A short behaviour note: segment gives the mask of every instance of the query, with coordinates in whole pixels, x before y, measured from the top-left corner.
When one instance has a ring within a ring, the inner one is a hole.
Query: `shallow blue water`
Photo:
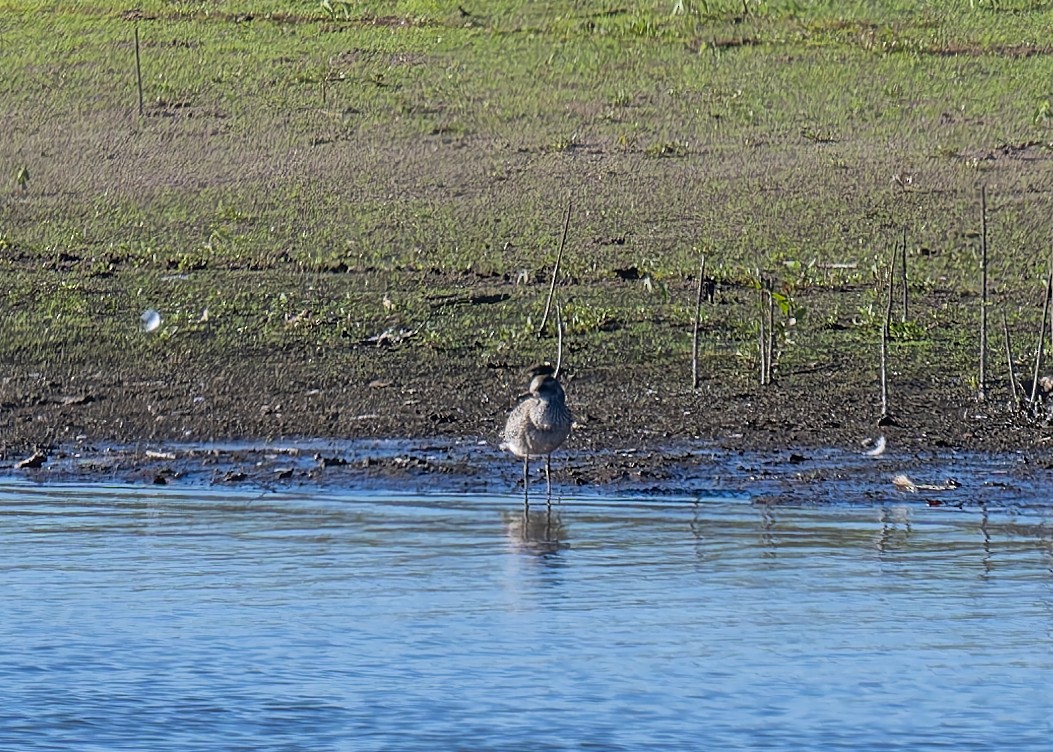
[[[535,506],[528,521],[514,497],[240,493],[227,490],[2,484],[0,490],[0,750],[534,750],[865,749],[1046,750],[1053,735],[1053,517],[1047,509],[957,510],[910,503],[792,508],[753,504],[742,498],[663,499],[597,498],[566,500],[551,517]]]

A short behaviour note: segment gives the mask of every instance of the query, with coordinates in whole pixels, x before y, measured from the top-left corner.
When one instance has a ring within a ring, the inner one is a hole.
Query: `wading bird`
[[[520,396],[506,423],[500,448],[523,458],[524,504],[529,504],[529,461],[531,457],[545,456],[547,499],[551,503],[551,486],[550,473],[551,453],[561,446],[570,434],[573,418],[567,406],[565,393],[552,368],[548,366],[532,369],[533,377],[527,394]]]

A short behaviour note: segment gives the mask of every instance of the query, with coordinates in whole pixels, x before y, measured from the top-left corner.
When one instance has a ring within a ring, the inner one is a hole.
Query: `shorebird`
[[[533,376],[528,393],[520,396],[506,423],[500,448],[523,458],[524,503],[529,504],[529,461],[531,457],[545,456],[547,498],[551,502],[551,486],[550,473],[551,453],[561,446],[570,434],[573,418],[566,404],[565,392],[549,366],[532,370]]]

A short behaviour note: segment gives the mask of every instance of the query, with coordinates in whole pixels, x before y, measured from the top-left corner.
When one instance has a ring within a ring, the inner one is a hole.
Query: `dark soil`
[[[50,374],[13,369],[0,382],[1,472],[51,479],[113,477],[140,482],[301,482],[361,485],[450,484],[460,488],[516,487],[520,464],[496,449],[506,413],[527,382],[526,367],[428,356],[420,347],[398,346],[348,349],[337,371],[329,360],[300,353],[234,354],[223,363],[126,363],[104,368],[73,362]],[[760,457],[794,475],[817,453],[833,451],[849,458],[862,456],[871,441],[882,435],[901,466],[962,451],[996,454],[1017,453],[1036,465],[1044,463],[1049,431],[1044,424],[1011,407],[1000,389],[982,404],[938,363],[928,363],[927,378],[891,376],[891,415],[880,421],[878,384],[869,369],[834,359],[778,374],[775,383],[763,387],[731,372],[707,373],[696,392],[690,388],[688,364],[636,363],[620,368],[570,369],[563,378],[578,425],[555,464],[557,483],[685,492],[717,483],[729,457]]]

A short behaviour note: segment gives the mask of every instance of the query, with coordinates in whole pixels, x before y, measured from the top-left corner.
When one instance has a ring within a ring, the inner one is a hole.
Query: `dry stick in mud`
[[[761,366],[760,385],[768,385],[772,383],[772,378],[774,359],[774,298],[771,281],[760,280],[760,301],[761,305],[759,335],[760,360]]]
[[[1049,324],[1051,336],[1051,343],[1053,343],[1053,290],[1051,290],[1050,295],[1050,304],[1051,306],[1050,311]],[[1051,259],[1051,264],[1053,264],[1053,259]],[[1053,273],[1053,271],[1050,272]]]
[[[697,389],[699,384],[698,356],[699,348],[699,337],[700,319],[706,260],[703,254],[701,261],[696,295],[692,345],[692,389]]]
[[[550,312],[558,275],[559,269],[567,238],[572,209],[572,198],[568,197],[568,201],[561,240],[553,270],[548,296],[545,307],[542,320],[538,329],[537,337],[541,337],[544,331]]]
[[[138,94],[138,111],[140,116],[144,116],[144,102],[140,55],[140,47],[138,25],[134,26],[134,37],[135,65]]]
[[[768,384],[771,371],[770,360],[771,356],[770,339],[770,331],[768,331],[768,317],[766,307],[766,294],[769,294],[765,282],[758,272],[758,279],[760,280],[758,301],[760,305],[759,330],[759,339],[758,343],[760,359],[760,376],[759,381],[760,385]]]
[[[902,313],[901,322],[906,323],[908,319],[908,282],[907,259],[907,229],[905,225],[902,230],[901,261],[902,304]]]
[[[893,306],[894,288],[894,278],[896,262],[896,249],[893,249],[888,275],[888,293],[885,314],[881,333],[880,366],[881,408],[881,421],[889,417],[888,401],[887,370],[888,348],[888,342],[890,335],[890,324]]]
[[[1053,259],[1051,259],[1047,278],[1037,345],[1033,373],[1033,379],[1028,401],[1033,403],[1037,397],[1038,381],[1044,353],[1045,335],[1046,324],[1049,312],[1050,299],[1053,294]]]
[[[1014,369],[1011,340],[1005,311],[1003,308],[1002,313],[1002,324],[1006,358],[1013,405],[1019,407],[1020,401]]]
[[[767,372],[766,357],[766,351],[765,318],[762,310],[759,320],[759,337],[758,344],[759,352],[760,374],[759,381],[761,385],[765,384],[765,377]],[[760,295],[759,302],[763,303],[763,288],[759,291]]]
[[[986,201],[986,186],[981,186],[981,294],[980,325],[979,382],[977,400],[981,402],[986,399],[987,334],[988,278],[987,214]]]
[[[773,284],[769,283],[767,294],[768,337],[767,345],[768,349],[766,363],[767,361],[767,376],[766,383],[771,384],[774,365],[775,353],[775,338],[774,334],[775,306],[773,290]]]

